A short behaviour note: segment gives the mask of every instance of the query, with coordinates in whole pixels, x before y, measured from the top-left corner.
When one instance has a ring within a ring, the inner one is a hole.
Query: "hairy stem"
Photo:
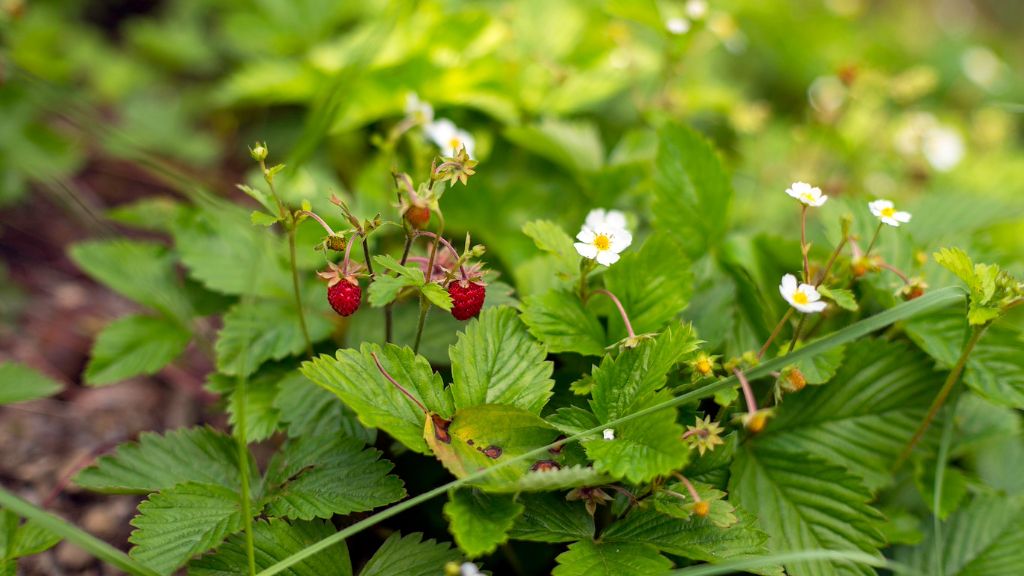
[[[910,284],[911,282],[908,276],[900,270],[894,266],[885,262],[878,262],[877,265],[881,268],[889,271],[894,273],[906,284]]]
[[[794,349],[797,342],[798,341],[807,316],[806,314],[802,314],[798,322],[796,327],[792,338],[788,346],[787,353],[791,353]]]
[[[733,371],[742,389],[746,403],[748,413],[753,414],[759,410],[751,387],[747,378],[743,372],[737,368],[734,368]]]
[[[826,280],[835,262],[848,240],[848,236],[844,236],[840,242],[837,245],[829,259],[824,270],[819,278],[814,285],[816,289]]]
[[[246,411],[247,395],[247,378],[243,372],[239,377],[235,394],[237,423],[235,429],[235,436],[237,448],[237,456],[240,474],[241,488],[241,502],[246,544],[246,551],[249,573],[252,576],[256,573],[252,514],[250,509],[249,456],[246,437],[247,433]]]
[[[801,210],[801,248],[803,263],[803,276],[805,284],[810,282],[809,273],[809,261],[808,256],[809,248],[806,242],[806,217],[808,206],[803,203]]]
[[[393,342],[393,314],[394,300],[385,306],[385,341],[389,343]],[[402,256],[399,264],[403,266],[408,262],[409,255],[414,237],[407,228],[406,230],[406,236]],[[428,271],[428,278],[432,272]]]
[[[307,356],[312,357],[314,353],[304,314],[301,295],[299,276],[297,267],[296,256],[295,230],[292,226],[288,231],[288,238],[290,258],[290,264],[292,279],[294,297],[299,320],[300,327],[303,335]]]
[[[413,348],[414,354],[418,354],[426,319],[430,306],[424,295],[421,293],[419,298],[420,310],[416,334]]]
[[[763,357],[770,345],[778,335],[785,324],[789,319],[793,313],[794,309],[790,306],[777,324],[768,338],[759,351],[757,357],[759,360]]]
[[[958,380],[966,365],[967,360],[986,329],[986,326],[975,326],[968,341],[964,345],[960,356],[955,366],[950,372],[938,394],[932,403],[927,414],[902,452],[894,465],[893,470],[897,470],[910,455],[925,433],[943,405]]]
[[[330,236],[335,236],[336,234],[332,228],[318,215],[311,211],[303,210],[299,210],[298,213],[304,214],[318,222],[325,230]]]
[[[593,294],[602,294],[610,298],[616,307],[627,330],[628,338],[635,338],[636,335],[634,331],[628,316],[621,302],[613,293],[606,289],[598,289],[593,291]]]
[[[683,483],[692,498],[693,498],[694,502],[699,502],[702,500],[695,488],[689,479],[688,480],[685,476],[678,472],[673,472],[673,476],[674,476],[682,483]]]
[[[870,255],[872,249],[876,243],[879,237],[881,231],[885,223],[880,222],[877,227],[869,244],[865,252],[863,257],[866,258]]]
[[[413,349],[414,353],[418,353],[426,320],[430,305],[421,291],[420,296],[420,311],[414,345]],[[445,221],[441,212],[438,209],[437,214],[439,218],[439,228],[437,233],[433,235],[434,241],[432,245],[429,257],[427,270],[428,275],[433,271],[437,253],[438,247],[442,239],[445,226]],[[417,233],[417,235],[422,234],[423,230]]]

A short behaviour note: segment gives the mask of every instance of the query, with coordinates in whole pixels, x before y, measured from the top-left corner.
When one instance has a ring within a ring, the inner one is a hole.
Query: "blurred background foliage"
[[[494,263],[524,295],[546,284],[536,278],[535,248],[519,228],[533,218],[550,218],[573,230],[592,206],[619,207],[647,220],[658,127],[669,121],[687,121],[709,136],[727,159],[736,193],[727,212],[732,235],[714,262],[736,261],[753,277],[758,262],[794,242],[796,222],[784,188],[799,179],[819,184],[832,198],[812,239],[836,238],[840,213],[853,212],[867,235],[873,225],[862,204],[872,197],[889,197],[916,214],[914,223],[884,246],[889,260],[910,270],[920,266],[914,254],[953,242],[1020,272],[1024,253],[1024,155],[1020,155],[1024,48],[1019,36],[1024,4],[992,0],[762,2],[758,0],[708,2],[621,0],[420,1],[242,0],[63,1],[0,0],[0,203],[13,203],[33,191],[72,191],[75,178],[124,160],[167,179],[167,171],[188,176],[177,188],[204,185],[219,195],[233,195],[233,182],[254,178],[245,145],[259,138],[290,166],[282,188],[287,198],[323,204],[331,191],[350,195],[361,213],[384,211],[393,197],[390,165],[422,176],[425,138],[402,140],[409,153],[391,154],[384,137],[402,118],[407,95],[415,93],[475,136],[481,166],[472,186],[451,190],[443,205],[453,235],[470,228],[488,246]],[[699,273],[696,304],[722,301],[724,293],[701,290]],[[125,183],[124,200],[154,193]]]

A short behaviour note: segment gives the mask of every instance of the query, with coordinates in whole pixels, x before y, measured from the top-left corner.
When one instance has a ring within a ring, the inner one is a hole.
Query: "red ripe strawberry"
[[[328,286],[328,300],[332,308],[343,317],[347,317],[356,312],[360,305],[362,292],[357,280],[353,277],[348,277]]]
[[[451,282],[448,286],[448,292],[452,300],[452,307],[451,312],[454,317],[459,320],[466,320],[478,315],[484,303],[486,292],[486,288],[484,284],[465,280]]]

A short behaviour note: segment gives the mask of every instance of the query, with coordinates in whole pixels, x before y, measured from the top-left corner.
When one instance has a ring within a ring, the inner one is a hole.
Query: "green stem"
[[[445,221],[439,209],[436,213],[439,219],[439,228],[434,237],[428,261],[426,276],[428,282],[433,271],[439,244],[445,228]],[[420,298],[420,312],[415,340],[413,349],[414,353],[418,353],[419,348],[421,341],[427,315],[430,305],[421,291]]]
[[[814,284],[815,288],[819,287],[827,278],[834,264],[846,243],[847,243],[848,237],[844,236],[842,240],[837,245],[829,259],[821,276]]]
[[[934,534],[933,557],[933,572],[938,576],[944,576],[943,549],[944,551],[941,517],[941,503],[946,465],[952,440],[952,434],[954,425],[957,403],[955,399],[948,409],[949,414],[944,423],[943,430],[938,452],[933,487],[933,530]]]
[[[872,249],[876,243],[884,223],[880,222],[874,233],[872,238],[864,254],[863,258],[867,258],[869,256]]]
[[[250,576],[256,574],[255,563],[255,551],[252,521],[252,514],[250,508],[249,453],[247,445],[246,411],[247,395],[247,378],[244,374],[245,361],[243,363],[243,370],[239,377],[235,394],[237,398],[236,412],[237,420],[235,431],[238,463],[241,477],[241,486],[242,510],[246,543],[246,552]]]
[[[420,306],[420,312],[418,320],[418,324],[413,348],[414,354],[418,354],[426,319],[430,306],[424,295],[421,293],[419,298]]]
[[[88,533],[66,520],[50,512],[44,510],[24,500],[0,486],[0,507],[9,510],[19,516],[35,522],[46,530],[76,545],[96,558],[127,573],[137,576],[160,576],[157,572],[145,566],[118,549]]]
[[[806,320],[807,314],[801,314],[801,316],[796,327],[792,338],[790,342],[787,350],[787,354],[793,351],[797,342],[799,338],[803,327]]]
[[[299,320],[300,327],[303,335],[308,357],[312,357],[314,353],[306,322],[302,303],[299,277],[297,265],[296,251],[295,232],[294,225],[288,229],[288,238],[290,258],[290,264],[295,302]]]
[[[260,572],[256,576],[270,576],[278,574],[332,546],[405,511],[466,484],[476,482],[500,470],[542,457],[551,449],[589,437],[599,436],[604,428],[613,427],[644,417],[662,410],[708,397],[718,391],[736,386],[738,381],[734,375],[689,392],[546,445],[473,472],[462,478],[454,480],[371,515],[281,560]],[[758,378],[766,376],[804,358],[811,357],[860,338],[899,321],[964,302],[965,294],[963,289],[952,287],[935,291],[855,323],[821,339],[815,341],[788,355],[770,360],[751,368],[747,373],[748,378]]]
[[[956,364],[947,377],[942,387],[931,405],[927,414],[902,452],[893,467],[894,473],[910,455],[927,430],[946,400],[964,369],[969,356],[985,331],[986,326],[974,326],[970,337],[964,346]]]
[[[580,275],[579,290],[578,290],[581,301],[586,302],[588,298],[587,289],[587,278],[589,274],[595,266],[595,261],[582,257],[580,265]]]
[[[763,357],[770,345],[778,335],[787,321],[793,313],[794,310],[791,306],[777,324],[768,338],[759,351],[757,357],[759,360]]]
[[[803,273],[804,283],[810,283],[809,272],[809,259],[808,255],[809,249],[806,242],[806,217],[808,206],[803,203],[801,213],[801,248],[803,263]]]

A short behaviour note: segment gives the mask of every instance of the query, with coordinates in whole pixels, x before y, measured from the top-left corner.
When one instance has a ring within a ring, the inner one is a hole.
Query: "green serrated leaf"
[[[400,277],[410,282],[408,285],[423,285],[425,281],[424,273],[418,267],[405,266],[401,264],[392,256],[386,254],[373,257],[375,263],[388,270],[395,273]]]
[[[135,528],[128,541],[134,545],[130,552],[131,556],[162,574],[170,574],[194,556],[218,546],[227,536],[242,529],[241,503],[238,493],[219,485],[186,483],[153,494],[139,505],[139,514],[130,522]]]
[[[609,440],[602,438],[582,442],[588,457],[594,460],[594,468],[615,478],[624,478],[635,483],[642,483],[682,468],[688,460],[689,446],[681,439],[684,429],[676,421],[676,408],[670,408],[617,425],[614,429],[614,439]],[[668,399],[669,395],[666,390],[650,397],[647,403],[634,406],[637,410],[651,406]]]
[[[978,496],[967,506],[954,513],[942,526],[942,540],[937,540],[933,531],[928,531],[922,544],[916,548],[898,550],[896,559],[927,574],[937,574],[940,567],[935,565],[933,561],[936,557],[936,546],[941,546],[938,551],[938,557],[942,563],[941,569],[946,576],[1012,576],[1020,573],[1020,566],[1024,564],[1024,499],[1017,497],[1008,498],[1003,496],[986,495]]]
[[[591,407],[598,420],[603,422],[613,420],[632,413],[648,403],[653,395],[666,385],[668,372],[683,358],[697,348],[698,341],[690,325],[677,324],[669,327],[654,340],[641,341],[637,347],[623,350],[616,358],[606,355],[603,359],[601,365],[592,371],[593,385]]]
[[[968,483],[966,476],[961,470],[952,466],[946,466],[944,471],[939,510],[934,510],[934,503],[936,479],[936,461],[932,459],[923,459],[915,462],[914,482],[924,502],[933,513],[943,520],[947,519],[950,514],[956,510],[967,495]]]
[[[256,521],[253,526],[254,551],[256,570],[263,570],[335,533],[333,525],[327,519],[308,522],[288,522],[278,519]],[[189,576],[237,576],[248,573],[249,569],[244,535],[236,534],[214,552],[190,563],[188,572]],[[280,576],[351,576],[352,568],[347,547],[344,542],[339,542],[280,572]]]
[[[95,464],[79,472],[73,480],[78,486],[94,491],[108,493],[146,493],[173,487],[188,482],[218,485],[233,489],[240,487],[237,445],[231,437],[207,427],[177,429],[162,436],[154,433],[142,433],[138,441],[120,445],[113,454],[99,458]]]
[[[343,515],[368,510],[400,500],[406,493],[402,481],[396,476],[388,474],[394,465],[380,458],[382,452],[372,449],[364,450],[362,441],[352,438],[325,436],[308,436],[302,438],[289,440],[271,461],[265,481],[267,511],[272,515],[305,520],[315,518],[330,518],[335,514]]]
[[[403,537],[400,533],[396,532],[390,535],[360,572],[358,576],[394,576],[400,574],[404,576],[436,576],[442,572],[446,563],[459,560],[462,556],[446,542],[436,542],[432,539],[422,541],[422,533],[412,533]]]
[[[879,488],[888,481],[891,464],[904,447],[924,415],[942,381],[942,374],[935,372],[924,355],[903,343],[878,340],[861,340],[848,346],[844,365],[826,386],[809,388],[787,396],[754,444],[775,450],[814,455],[834,465],[846,468],[871,488]]]
[[[278,212],[278,208],[272,199],[269,197],[262,191],[253,187],[243,184],[236,184],[237,188],[258,202],[271,214],[275,214]]]
[[[364,343],[359,350],[349,349],[339,350],[334,358],[324,355],[303,363],[301,371],[311,381],[335,394],[356,412],[364,425],[385,430],[409,448],[421,453],[429,453],[423,434],[426,417],[422,411],[380,373],[370,354],[376,353],[385,369],[400,384],[430,410],[446,418],[455,413],[450,391],[445,388],[440,376],[434,373],[426,359],[416,355],[407,347],[401,348],[390,344],[383,346]]]
[[[518,540],[553,543],[569,542],[592,538],[595,530],[594,519],[587,513],[584,503],[580,501],[569,501],[560,493],[521,494],[517,500],[524,506],[524,511],[516,520],[508,535],[513,539]]]
[[[269,360],[279,360],[301,353],[305,348],[305,341],[295,307],[294,300],[245,300],[234,305],[223,317],[223,327],[219,333],[215,347],[218,371],[228,375],[253,374],[261,364]],[[331,322],[325,316],[306,314],[306,321],[310,338],[314,343],[330,336],[332,328]]]
[[[659,147],[655,167],[655,203],[653,208],[656,228],[677,238],[693,259],[707,253],[721,243],[729,224],[728,213],[733,194],[731,183],[713,146],[700,134],[688,127],[677,125],[667,125],[659,131]]]
[[[64,387],[54,380],[22,364],[11,362],[1,362],[0,367],[0,405],[17,403],[51,396],[61,391]]]
[[[835,375],[837,371],[843,363],[845,356],[845,346],[838,346],[823,353],[805,358],[796,363],[796,366],[803,375],[807,384],[814,385],[824,384],[830,381]]]
[[[558,431],[535,414],[515,407],[493,404],[486,404],[457,410],[446,429],[441,431],[433,421],[427,420],[422,434],[433,452],[449,471],[460,479],[471,473],[511,459],[551,443],[559,436]],[[517,465],[500,468],[484,479],[473,484],[477,486],[486,486],[492,491],[519,491],[516,482],[526,474],[534,463],[522,462]],[[559,458],[553,456],[551,460],[558,462]]]
[[[646,543],[666,553],[706,562],[715,562],[765,553],[768,536],[758,528],[756,518],[740,509],[735,511],[740,521],[727,528],[718,527],[708,519],[692,516],[686,521],[648,509],[631,512],[627,517],[612,524],[601,537],[608,543]]]
[[[280,217],[272,215],[262,211],[255,210],[251,212],[250,220],[253,225],[268,227],[273,225],[280,221]]]
[[[181,355],[193,336],[177,323],[159,317],[131,315],[119,319],[106,326],[100,333],[92,349],[90,360],[84,374],[87,384],[95,386],[116,383],[138,375],[155,373]]]
[[[428,301],[445,311],[450,311],[452,307],[452,300],[450,295],[444,288],[437,284],[433,283],[424,284],[420,289]]]
[[[606,287],[619,298],[628,314],[634,331],[639,334],[659,332],[686,308],[693,290],[693,275],[682,247],[669,235],[659,232],[646,240],[639,250],[625,253],[619,262],[609,268],[604,277]],[[617,313],[609,316],[609,333],[615,341],[627,335],[623,322]]]
[[[381,274],[369,285],[368,292],[368,302],[375,307],[382,307],[392,302],[396,299],[403,288],[421,285],[422,283],[404,276],[393,276]]]
[[[529,471],[512,483],[502,486],[502,491],[525,492],[540,492],[569,489],[584,486],[596,486],[609,483],[612,479],[604,474],[600,473],[590,466],[578,465],[573,465],[550,470],[543,470]]]
[[[821,295],[833,301],[838,306],[843,309],[850,311],[857,311],[859,307],[853,292],[847,289],[839,288],[830,288],[823,285],[818,287],[818,290]]]
[[[274,400],[274,407],[279,413],[281,422],[285,425],[288,437],[341,435],[358,439],[367,444],[373,444],[377,438],[376,429],[369,429],[360,424],[355,413],[335,395],[313,383],[298,371],[292,371],[277,383],[279,391]]]
[[[866,503],[871,500],[871,494],[856,478],[840,468],[815,457],[778,449],[755,441],[741,446],[732,467],[729,492],[733,501],[756,514],[761,528],[769,534],[768,548],[773,552],[819,549],[857,551],[879,556],[877,549],[884,543],[876,526],[882,519],[881,515]],[[786,564],[787,573],[797,576],[810,576],[844,574],[873,574],[872,570],[864,566],[816,560]]]
[[[546,220],[537,220],[526,223],[522,228],[523,233],[533,240],[537,248],[551,256],[553,265],[552,272],[557,276],[568,278],[578,273],[580,257],[573,246],[573,239],[556,223]]]
[[[576,294],[559,291],[549,291],[542,294],[530,296],[524,302],[523,321],[528,327],[531,334],[547,346],[549,352],[576,352],[584,355],[603,356],[605,349],[605,331],[595,316],[585,309]]]
[[[173,256],[164,246],[151,242],[120,240],[83,241],[70,249],[70,258],[91,277],[126,297],[182,321],[191,316],[191,307],[184,293],[180,288],[174,268],[175,264]]]
[[[452,363],[452,379],[451,390],[456,408],[465,408],[486,403],[511,405],[539,415],[551,394],[554,382],[551,378],[553,363],[545,361],[546,354],[543,346],[534,341],[514,309],[509,307],[487,309],[476,319],[472,320],[459,335],[456,344],[450,347],[449,353]]]
[[[462,489],[449,493],[449,499],[444,508],[444,513],[449,522],[449,530],[458,546],[470,558],[475,558],[492,552],[509,538],[509,532],[517,518],[523,513],[524,506],[516,501],[512,495],[490,494],[474,489]]]
[[[569,546],[568,550],[557,557],[558,566],[552,571],[552,576],[656,576],[668,573],[672,566],[672,562],[659,554],[653,546],[639,543],[622,543],[594,542],[590,540],[582,540]]]

